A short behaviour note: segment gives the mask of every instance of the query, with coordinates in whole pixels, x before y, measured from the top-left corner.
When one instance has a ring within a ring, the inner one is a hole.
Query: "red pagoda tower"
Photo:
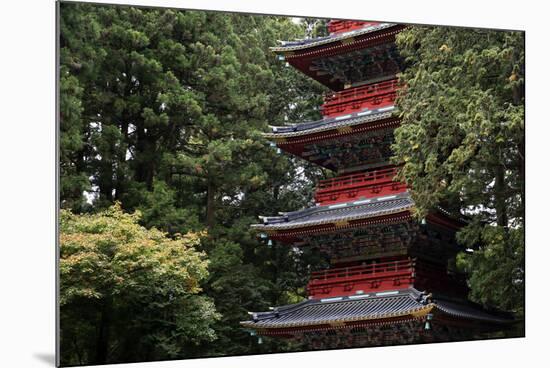
[[[253,225],[263,236],[296,247],[317,247],[330,258],[330,268],[312,272],[307,286],[308,298],[299,304],[276,307],[266,312],[251,312],[251,319],[240,323],[253,334],[291,338],[304,342],[306,348],[315,349],[461,340],[482,337],[487,333],[504,329],[512,321],[509,315],[485,310],[467,300],[467,287],[463,278],[448,268],[448,261],[454,258],[460,249],[455,240],[455,233],[465,222],[443,210],[431,213],[421,222],[411,216],[415,205],[405,184],[394,180],[399,167],[391,164],[393,132],[400,123],[394,104],[399,86],[395,75],[404,67],[395,44],[395,36],[406,27],[398,24],[337,20],[328,22],[329,36],[284,43],[271,49],[292,66],[331,89],[333,93],[325,97],[321,110],[323,115],[322,120],[272,128],[272,132],[265,135],[281,149],[337,173],[335,178],[318,182],[314,207],[270,217],[261,217],[264,223]]]

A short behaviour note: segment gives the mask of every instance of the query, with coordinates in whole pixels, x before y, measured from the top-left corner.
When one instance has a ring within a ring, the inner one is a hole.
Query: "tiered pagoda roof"
[[[254,229],[270,232],[270,231],[303,228],[321,225],[333,224],[336,226],[349,226],[355,221],[388,215],[400,213],[407,215],[414,206],[414,203],[408,192],[403,192],[398,194],[387,196],[353,201],[330,205],[322,205],[298,211],[282,213],[280,216],[270,217],[261,217],[264,223],[252,225]]]
[[[469,323],[474,322],[491,325],[508,324],[514,320],[508,315],[488,312],[478,305],[471,303],[450,299],[443,296],[433,297],[413,288],[408,289],[319,299],[309,299],[297,304],[276,308],[268,312],[251,312],[252,320],[241,322],[242,326],[252,328],[264,334],[287,334],[289,329],[314,331],[329,328],[343,328],[372,323],[401,323],[408,320],[424,320],[429,312],[434,314],[434,319],[441,317],[457,320],[466,319]]]
[[[367,24],[363,27],[360,27],[347,32],[339,33],[332,33],[326,37],[309,38],[293,41],[280,41],[281,46],[271,47],[270,50],[277,53],[284,53],[294,51],[309,49],[311,48],[341,41],[390,28],[398,26],[397,24],[391,23],[371,23],[363,22]]]
[[[413,217],[415,205],[406,184],[396,181],[399,166],[391,161],[394,129],[401,123],[394,104],[400,87],[396,75],[402,69],[403,61],[396,49],[395,36],[407,26],[397,24],[340,20],[331,20],[328,25],[330,36],[287,42],[271,49],[297,69],[334,91],[324,97],[320,120],[273,127],[264,136],[273,141],[281,149],[337,173],[336,177],[319,181],[315,195],[315,205],[301,210],[281,213],[277,216],[260,217],[263,223],[251,225],[266,237],[297,247],[315,247],[329,260],[329,269],[312,270],[306,289],[308,298],[301,303],[274,308],[268,312],[253,312],[249,321],[241,322],[242,326],[266,335],[294,337],[316,346],[361,346],[402,341],[428,341],[432,338],[448,341],[470,331],[496,329],[513,321],[509,315],[484,310],[481,306],[466,301],[468,291],[464,276],[448,268],[448,261],[460,250],[454,235],[465,222],[442,209],[430,212],[422,222]],[[439,324],[431,337],[423,335],[422,324],[432,320]],[[388,324],[393,330],[390,334],[384,329]]]
[[[265,137],[276,142],[277,146],[283,150],[316,164],[340,173],[348,173],[380,166],[389,165],[392,153],[390,147],[393,140],[393,129],[400,125],[400,120],[395,113],[395,102],[398,86],[397,80],[393,78],[382,82],[370,84],[333,93],[325,96],[325,101],[322,107],[323,118],[319,120],[284,126],[273,126],[270,133],[264,133]]]
[[[307,123],[302,127],[298,125],[290,128],[276,129],[278,132],[266,136],[271,137],[276,141],[279,148],[318,165],[339,173],[349,173],[367,169],[390,165],[392,156],[391,145],[393,141],[393,131],[400,123],[399,119],[388,113],[361,116],[359,114],[352,114],[344,119],[332,118],[322,122]]]
[[[292,65],[305,74],[325,85],[334,91],[342,90],[352,85],[354,80],[360,80],[370,83],[385,79],[399,71],[402,60],[399,56],[394,43],[395,37],[405,26],[401,24],[365,22],[345,32],[335,32],[325,37],[282,42],[280,46],[271,48],[272,51],[280,55]]]
[[[337,131],[337,133],[343,133],[340,128],[347,127],[353,127],[362,124],[381,121],[392,117],[395,108],[393,105],[371,110],[367,109],[363,111],[353,113],[335,117],[329,117],[314,121],[282,126],[271,126],[272,133],[264,133],[264,137],[284,141],[285,138],[291,138],[304,136],[321,132],[326,132]],[[379,126],[372,126],[373,129]]]

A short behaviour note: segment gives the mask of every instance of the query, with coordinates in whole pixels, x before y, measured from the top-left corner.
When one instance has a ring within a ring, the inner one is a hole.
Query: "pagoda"
[[[274,336],[296,339],[308,349],[387,345],[441,341],[453,341],[484,337],[489,333],[503,329],[510,325],[510,315],[483,309],[478,305],[467,301],[468,290],[464,278],[449,267],[460,248],[455,239],[455,232],[465,225],[463,220],[440,208],[419,221],[412,216],[415,205],[406,184],[395,180],[399,165],[391,164],[393,131],[401,123],[394,106],[399,86],[396,74],[405,67],[396,47],[395,36],[407,26],[398,24],[341,20],[331,20],[328,24],[329,36],[283,43],[272,49],[281,59],[333,91],[323,99],[322,120],[274,127],[265,135],[284,151],[335,172],[336,177],[318,182],[314,197],[316,203],[312,207],[271,217],[261,217],[262,223],[251,226],[263,237],[294,247],[316,247],[330,260],[328,269],[318,269],[311,273],[307,288],[308,298],[297,304],[274,307],[264,312],[250,312],[250,320],[241,322],[242,326],[257,336]]]

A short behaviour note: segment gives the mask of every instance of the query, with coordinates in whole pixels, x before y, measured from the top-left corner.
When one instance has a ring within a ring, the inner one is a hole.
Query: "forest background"
[[[124,362],[289,351],[299,348],[288,341],[265,339],[262,344],[238,325],[248,313],[302,300],[309,272],[324,266],[323,258],[313,248],[299,252],[279,244],[269,245],[249,229],[259,216],[298,209],[311,204],[315,181],[334,174],[282,154],[260,135],[269,126],[320,119],[319,105],[326,89],[278,60],[267,49],[282,40],[326,35],[325,20],[64,3],[60,13],[60,199],[61,361],[63,365]],[[471,217],[470,225],[458,234],[465,251],[456,259],[456,267],[468,273],[472,300],[523,315],[524,143],[524,61],[522,33],[413,26],[399,36],[398,45],[410,68],[400,76],[408,91],[398,100],[404,124],[396,132],[395,161],[405,163],[401,176],[412,186],[420,217],[438,204]]]

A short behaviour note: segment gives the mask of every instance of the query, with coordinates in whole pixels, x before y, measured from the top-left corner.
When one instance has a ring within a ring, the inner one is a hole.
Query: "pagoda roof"
[[[367,109],[362,111],[345,115],[321,119],[316,121],[300,123],[287,126],[272,126],[272,132],[262,134],[267,138],[288,138],[302,136],[315,133],[363,124],[369,122],[378,121],[392,117],[395,106],[391,105],[392,106],[386,106],[378,109],[372,110]]]
[[[297,211],[284,213],[279,216],[271,217],[259,217],[263,220],[263,224],[257,224],[251,226],[259,230],[280,230],[313,226],[333,223],[338,222],[358,220],[367,218],[387,215],[407,211],[413,208],[414,202],[408,192],[403,192],[395,195],[384,196],[367,199],[362,199],[343,203],[328,205],[321,205]]]
[[[240,322],[243,327],[258,329],[280,329],[312,327],[322,325],[341,326],[347,323],[351,323],[387,320],[419,319],[431,312],[440,313],[449,317],[472,320],[480,322],[501,324],[514,321],[511,317],[502,313],[496,314],[485,310],[477,304],[449,299],[442,296],[432,298],[428,295],[413,288],[406,289],[348,296],[319,299],[309,299],[299,303],[275,308],[268,312],[251,312],[252,320]]]
[[[294,51],[307,49],[313,47],[324,45],[354,37],[392,27],[398,25],[393,23],[380,23],[375,25],[366,25],[365,27],[347,32],[339,33],[335,33],[328,36],[313,38],[309,38],[293,41],[280,41],[282,46],[271,47],[270,50],[277,53]]]

